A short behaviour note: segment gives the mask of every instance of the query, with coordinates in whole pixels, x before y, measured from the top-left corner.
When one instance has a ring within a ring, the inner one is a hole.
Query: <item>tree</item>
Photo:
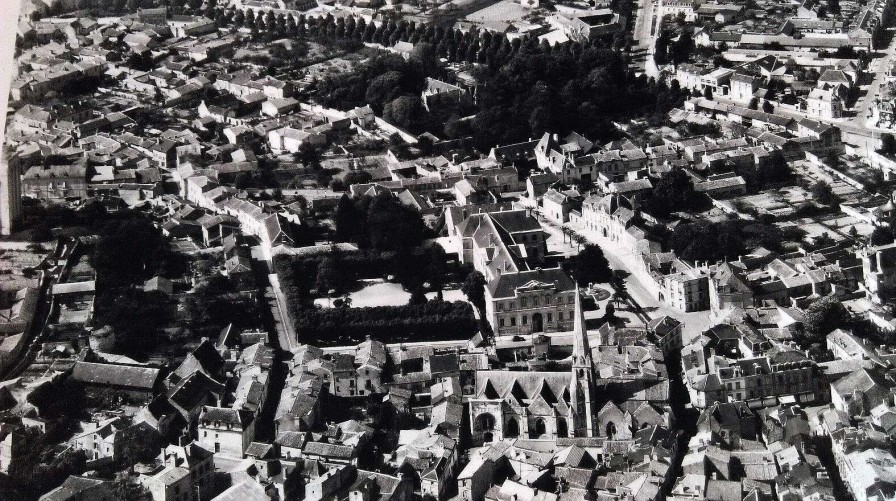
[[[612,283],[612,286],[614,289],[613,299],[617,304],[625,300],[628,294],[627,289],[627,285],[624,279],[618,275],[614,275]],[[615,307],[614,310],[615,313]]]
[[[605,312],[602,318],[606,321],[611,321],[615,319],[615,307],[612,302],[608,302],[605,308]]]
[[[124,463],[130,465],[143,462],[144,463],[153,461],[159,454],[159,451],[162,446],[160,434],[156,430],[144,423],[140,423],[121,430],[115,440],[121,440],[121,456]]]
[[[356,241],[358,235],[362,227],[362,215],[358,210],[354,203],[347,194],[342,196],[339,202],[334,216],[335,230],[335,241],[342,242]]]
[[[766,161],[761,163],[757,168],[757,172],[756,176],[758,184],[762,186],[780,183],[786,181],[792,177],[793,173],[789,164],[783,154],[780,150],[776,150],[771,153]]]
[[[840,12],[840,7],[839,0],[827,0],[826,4],[827,6],[827,11],[834,14],[839,14]]]
[[[343,279],[341,269],[337,259],[328,255],[320,263],[315,283],[315,287],[319,294],[325,294],[331,290],[339,291],[343,283]]]
[[[133,481],[128,473],[123,473],[118,475],[113,484],[112,491],[114,498],[119,501],[147,501],[153,499],[146,487],[141,483]]]
[[[390,123],[402,128],[412,130],[416,130],[420,124],[420,120],[425,112],[418,96],[410,96],[404,95],[393,100],[386,105],[383,112],[383,118]]]
[[[587,244],[577,255],[572,258],[572,274],[574,278],[580,285],[585,286],[592,283],[603,283],[608,281],[614,276],[607,259],[599,246],[591,244]]]
[[[343,182],[345,186],[350,186],[354,184],[360,184],[369,182],[372,178],[371,174],[367,171],[357,170],[359,171],[351,171],[345,174],[343,178]]]
[[[415,288],[411,293],[409,300],[409,305],[422,305],[427,303],[428,301],[425,294],[421,288]]]
[[[667,216],[674,212],[694,209],[698,204],[699,200],[698,195],[694,190],[690,176],[681,169],[675,169],[665,174],[655,185],[649,204],[650,212],[656,216]]]
[[[816,201],[822,204],[831,206],[838,203],[839,199],[829,184],[824,181],[817,181],[811,188],[811,194]]]
[[[461,290],[472,304],[478,308],[481,312],[485,312],[485,291],[486,281],[484,275],[477,271],[472,271],[466,278],[461,287]]]
[[[886,133],[881,136],[881,145],[879,151],[881,154],[891,156],[896,155],[896,137],[892,134]]]
[[[115,333],[116,351],[134,357],[144,356],[155,347],[157,332],[171,320],[171,310],[168,306],[168,300],[165,294],[157,291],[147,292],[138,288],[122,290],[114,289],[106,291],[98,298],[97,321],[100,325],[110,325]]]
[[[835,329],[847,328],[851,325],[852,318],[849,312],[838,299],[832,296],[826,296],[814,302],[806,309],[804,325],[805,331],[805,336],[804,340],[808,343],[823,342],[825,336]]]
[[[752,110],[757,110],[758,108],[759,103],[759,99],[756,97],[752,97],[748,105],[748,108]]]
[[[894,237],[892,232],[888,229],[877,226],[873,231],[870,236],[869,240],[869,244],[873,246],[887,245],[894,242]]]
[[[763,104],[763,112],[771,114],[774,110],[774,106],[767,100],[765,100]]]
[[[713,92],[711,87],[708,86],[704,88],[703,93],[703,97],[709,100],[713,100]]]

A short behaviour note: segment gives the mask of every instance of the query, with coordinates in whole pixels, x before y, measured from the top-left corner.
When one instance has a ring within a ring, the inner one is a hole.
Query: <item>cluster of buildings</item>
[[[157,501],[301,499],[402,500],[421,498],[503,501],[597,499],[610,501],[832,499],[840,484],[857,500],[896,497],[896,461],[890,449],[896,426],[894,352],[839,328],[827,335],[824,347],[803,345],[807,307],[826,296],[871,306],[866,317],[885,330],[896,325],[887,307],[896,278],[896,244],[866,246],[845,240],[829,245],[796,244],[779,253],[757,246],[718,262],[691,262],[671,252],[661,236],[690,221],[752,220],[738,201],[757,190],[750,175],[798,162],[832,177],[826,158],[844,149],[836,122],[866,70],[858,62],[810,53],[869,47],[878,1],[862,6],[844,0],[837,15],[821,16],[816,1],[798,5],[798,15],[769,31],[744,5],[661,1],[658,16],[730,28],[695,32],[697,46],[727,47],[731,68],[684,63],[668,75],[693,94],[649,140],[624,123],[625,138],[601,145],[575,132],[497,146],[473,159],[447,140],[423,154],[422,139],[378,117],[369,105],[342,112],[302,100],[306,80],[230,58],[247,44],[252,29],[220,31],[210,19],[147,9],[133,16],[97,20],[50,18],[22,25],[28,40],[13,87],[8,145],[15,159],[2,165],[0,229],[9,234],[23,210],[18,199],[81,208],[93,200],[113,212],[125,208],[144,211],[177,251],[204,263],[178,278],[157,276],[135,287],[160,293],[180,321],[189,300],[212,280],[227,283],[228,293],[270,309],[273,329],[225,327],[215,339],[190,337],[183,327],[166,326],[161,334],[172,346],[142,362],[116,353],[126,340],[108,326],[94,326],[97,279],[90,254],[96,236],[55,228],[56,248],[30,270],[35,283],[0,292],[0,371],[17,376],[0,384],[0,471],[8,474],[27,437],[58,431],[34,397],[72,383],[108,407],[77,423],[54,450],[84,453],[89,473],[70,477],[42,500],[111,498],[112,481],[96,473],[132,460],[134,445],[152,445],[152,452],[129,466],[130,479]],[[346,347],[298,344],[276,275],[263,277],[276,254],[310,255],[332,249],[317,239],[341,198],[393,197],[417,212],[447,252],[485,278],[482,318],[492,330],[467,340],[387,343],[373,338]],[[629,21],[603,3],[557,7],[537,26],[527,20],[543,13],[537,1],[501,2],[461,21],[515,36],[538,36],[549,42],[586,41],[613,32]],[[625,315],[586,318],[583,289],[599,304],[593,284],[577,284],[563,266],[574,251],[551,252],[559,233],[575,233],[623,262],[640,290],[613,302]],[[701,214],[650,214],[650,200],[658,183],[672,171],[685,173],[691,188],[713,208]],[[371,13],[373,3],[243,0],[232,6],[257,16],[308,11]],[[475,86],[427,78],[419,98],[425,110],[477,106]],[[896,207],[875,201],[870,208],[847,202],[838,211],[883,228]],[[97,91],[70,97],[66,88],[91,83]],[[400,140],[418,155],[384,146]],[[652,306],[635,312],[634,295]],[[890,120],[880,103],[879,123]],[[312,149],[319,157],[301,166]],[[709,327],[693,327],[698,315]],[[373,143],[387,151],[369,154]]]

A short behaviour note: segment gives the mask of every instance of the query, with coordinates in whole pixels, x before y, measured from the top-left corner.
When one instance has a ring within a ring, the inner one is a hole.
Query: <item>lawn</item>
[[[404,290],[400,284],[387,282],[381,279],[364,279],[358,281],[363,285],[360,289],[349,294],[352,307],[398,306],[407,305],[411,294]],[[443,298],[447,301],[465,301],[467,297],[459,290],[455,289],[443,290]],[[318,298],[314,300],[315,304],[325,308],[331,307],[331,300],[327,298]],[[427,298],[432,299],[436,297],[436,292],[428,292]]]

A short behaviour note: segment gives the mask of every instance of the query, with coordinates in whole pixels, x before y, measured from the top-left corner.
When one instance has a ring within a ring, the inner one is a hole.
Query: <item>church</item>
[[[486,370],[477,372],[474,398],[470,400],[470,417],[473,441],[479,444],[507,438],[529,438],[552,439],[571,437],[600,437],[595,407],[595,382],[596,378],[579,291],[575,292],[575,312],[571,366],[568,371],[526,371]]]

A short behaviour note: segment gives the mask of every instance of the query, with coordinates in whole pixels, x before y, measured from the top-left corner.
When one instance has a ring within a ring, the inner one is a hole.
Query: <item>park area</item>
[[[446,262],[444,252],[436,246],[430,249],[417,249],[401,254],[368,250],[351,253],[335,254],[331,252],[314,256],[277,256],[275,268],[287,300],[287,310],[299,334],[300,342],[324,346],[352,344],[363,341],[367,335],[384,342],[399,342],[415,339],[438,341],[471,338],[480,328],[472,306],[454,284],[463,279],[468,272],[455,262]],[[446,279],[440,283],[430,283],[434,278]],[[440,267],[438,274],[430,272]],[[440,301],[438,291],[442,291]]]

